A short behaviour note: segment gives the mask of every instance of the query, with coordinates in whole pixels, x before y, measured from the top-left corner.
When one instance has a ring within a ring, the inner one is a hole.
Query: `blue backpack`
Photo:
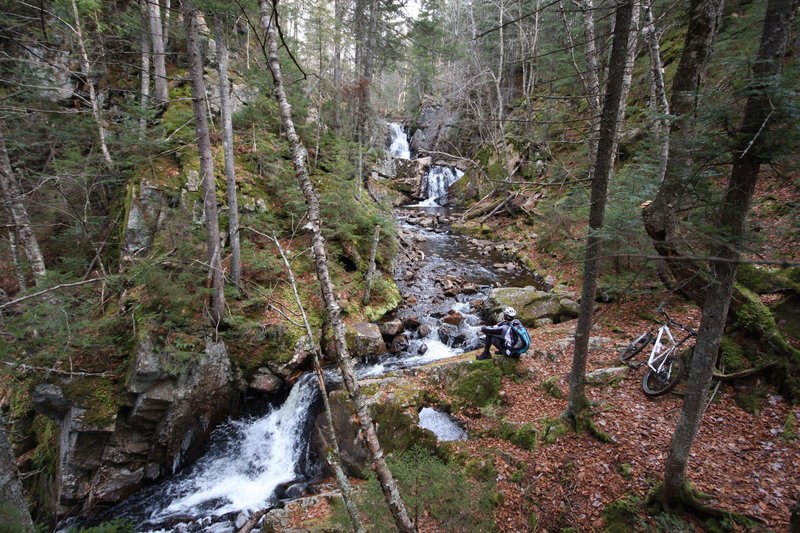
[[[511,355],[520,355],[525,353],[528,349],[530,347],[531,341],[530,337],[526,329],[519,320],[515,319],[510,324],[511,327],[515,334],[516,339],[514,345],[511,349]]]

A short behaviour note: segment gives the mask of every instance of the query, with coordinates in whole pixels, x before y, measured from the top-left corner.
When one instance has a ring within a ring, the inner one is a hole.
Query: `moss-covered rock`
[[[462,400],[463,404],[478,407],[486,406],[487,404],[499,402],[499,394],[501,387],[502,369],[491,360],[473,363],[467,374],[460,377],[450,386],[450,392]]]

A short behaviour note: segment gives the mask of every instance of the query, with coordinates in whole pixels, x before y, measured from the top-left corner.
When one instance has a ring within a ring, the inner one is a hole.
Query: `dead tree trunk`
[[[33,231],[26,207],[23,202],[23,196],[14,178],[6,146],[4,134],[5,124],[0,120],[0,186],[6,203],[11,213],[20,242],[32,272],[35,283],[39,283],[46,273],[45,263],[36,237]]]
[[[768,0],[758,57],[753,67],[753,81],[747,89],[749,94],[740,131],[738,148],[734,151],[730,176],[718,217],[716,227],[724,228],[726,240],[715,247],[711,264],[711,283],[706,295],[701,322],[694,350],[687,391],[666,462],[662,501],[668,505],[680,501],[685,485],[685,471],[690,449],[699,428],[706,403],[706,398],[727,316],[735,279],[740,246],[745,234],[745,225],[757,182],[760,165],[769,160],[770,155],[762,150],[768,143],[773,113],[771,93],[780,75],[794,17],[800,4],[800,0]]]
[[[323,406],[327,424],[326,434],[332,448],[326,455],[328,462],[332,466],[336,480],[342,492],[342,497],[351,520],[354,530],[358,533],[364,533],[364,528],[357,511],[351,485],[341,466],[341,455],[325,383],[324,373],[320,364],[321,356],[319,345],[314,342],[314,336],[304,308],[297,289],[297,285],[292,268],[277,238],[273,234],[272,239],[281,256],[289,276],[295,300],[302,317],[307,337],[314,348],[313,363],[323,401]]]
[[[336,297],[328,268],[325,241],[321,225],[319,201],[306,167],[306,151],[295,130],[290,106],[284,90],[278,53],[276,24],[273,18],[277,16],[276,10],[269,7],[266,0],[260,0],[261,20],[267,39],[268,62],[273,76],[275,96],[279,104],[282,121],[288,138],[293,164],[298,182],[303,192],[308,208],[308,215],[312,241],[312,249],[328,322],[332,327],[337,358],[343,381],[354,404],[367,447],[373,457],[373,466],[398,529],[404,533],[415,532],[415,527],[401,497],[395,481],[387,465],[368,409],[363,400],[345,339],[345,328],[340,316],[341,310]]]
[[[600,125],[600,135],[594,176],[592,180],[589,222],[589,231],[585,255],[580,310],[575,336],[574,355],[570,378],[569,404],[566,416],[572,420],[578,429],[583,423],[589,403],[585,395],[585,372],[589,338],[591,331],[596,293],[602,241],[597,232],[603,228],[607,193],[607,188],[613,164],[613,154],[612,150],[617,132],[617,125],[623,87],[623,74],[625,67],[633,6],[633,0],[621,0],[616,4],[615,27],[609,69],[609,80],[606,91]]]
[[[215,35],[219,77],[220,113],[227,193],[229,228],[229,239],[231,250],[231,277],[236,287],[241,289],[241,277],[242,273],[241,262],[237,190],[234,160],[233,137],[230,95],[230,85],[228,75],[228,51],[221,19],[218,16],[215,20]]]
[[[142,116],[139,121],[139,126],[140,132],[139,137],[142,141],[146,135],[147,123],[147,112],[150,102],[150,40],[146,31],[142,31],[140,38],[141,52],[140,92],[140,104]],[[143,27],[146,27],[148,23],[147,8],[147,0],[141,2]]]
[[[92,114],[97,128],[101,151],[104,161],[109,168],[113,168],[114,164],[107,145],[107,133],[104,125],[104,121],[91,76],[91,65],[89,59],[83,34],[79,10],[76,0],[72,0],[71,4],[73,13],[75,19],[73,28],[77,37],[81,60],[81,72],[83,79],[88,91],[90,105],[92,110]]]
[[[154,77],[155,99],[162,106],[166,106],[168,99],[168,91],[166,71],[164,28],[162,21],[159,0],[145,0],[148,4],[153,59],[155,79]]]
[[[207,255],[210,284],[212,290],[211,303],[209,311],[211,320],[216,326],[223,321],[225,308],[224,289],[224,279],[221,261],[219,225],[213,162],[207,115],[207,102],[202,61],[200,52],[199,31],[196,13],[192,0],[183,0],[183,12],[192,87],[192,102],[195,119],[204,203]]]

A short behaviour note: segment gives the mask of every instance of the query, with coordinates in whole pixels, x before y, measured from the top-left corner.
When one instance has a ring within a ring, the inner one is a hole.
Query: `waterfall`
[[[308,478],[303,471],[308,461],[309,447],[307,425],[312,419],[312,406],[319,395],[317,382],[313,372],[308,372],[295,384],[285,402],[263,416],[228,422],[215,431],[207,453],[188,470],[147,491],[147,495],[138,494],[110,511],[114,517],[127,518],[136,523],[138,532],[157,531],[191,532],[208,530],[212,522],[214,531],[235,531],[232,521],[241,513],[247,514],[275,504],[286,495],[292,484]]]
[[[400,124],[396,123],[389,123],[391,134],[391,142],[389,150],[390,153],[393,157],[403,159],[410,159],[410,150],[406,132],[405,132]]]
[[[451,167],[438,165],[432,165],[423,179],[420,184],[419,196],[426,199],[416,206],[439,206],[446,205],[448,201],[447,194],[447,189],[465,174],[459,169]]]

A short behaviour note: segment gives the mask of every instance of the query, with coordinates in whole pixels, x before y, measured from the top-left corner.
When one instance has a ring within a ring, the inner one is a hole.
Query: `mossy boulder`
[[[463,404],[480,407],[499,402],[499,393],[501,389],[501,381],[503,374],[503,370],[491,360],[476,362],[471,365],[468,372],[455,380],[449,390],[453,394],[462,400]]]
[[[545,320],[550,320],[554,323],[558,323],[578,317],[578,305],[574,300],[574,294],[569,292],[552,292],[542,291],[532,286],[526,287],[504,287],[491,289],[487,299],[486,306],[489,315],[498,321],[504,307],[510,306],[516,309],[518,319],[526,326],[533,327]]]

